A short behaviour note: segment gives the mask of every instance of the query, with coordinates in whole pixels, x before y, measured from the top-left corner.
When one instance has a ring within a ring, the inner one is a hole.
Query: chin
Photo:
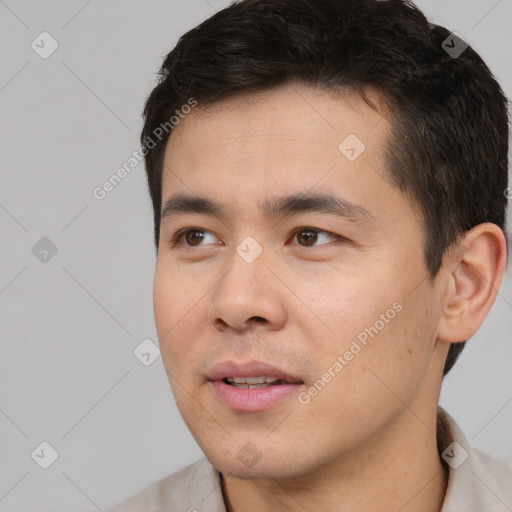
[[[304,460],[297,461],[297,450],[294,454],[283,453],[279,453],[274,449],[270,450],[273,454],[267,455],[261,453],[258,455],[255,451],[253,456],[249,455],[251,448],[247,447],[236,451],[231,452],[215,453],[210,452],[205,454],[210,463],[225,476],[246,480],[264,479],[283,480],[305,476],[315,470],[314,463],[309,464]]]

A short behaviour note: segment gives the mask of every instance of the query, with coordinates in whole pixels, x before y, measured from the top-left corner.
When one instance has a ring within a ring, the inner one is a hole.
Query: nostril
[[[218,318],[213,321],[214,326],[217,328],[225,329],[229,327],[228,323],[223,320],[224,319]]]
[[[254,320],[258,322],[266,322],[266,320],[262,317],[258,316],[254,316],[250,318],[252,319],[250,320]]]

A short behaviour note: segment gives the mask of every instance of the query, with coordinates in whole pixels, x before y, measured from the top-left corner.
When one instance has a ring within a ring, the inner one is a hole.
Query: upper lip
[[[240,363],[235,363],[234,361],[228,360],[217,364],[212,369],[208,377],[210,381],[217,381],[225,379],[227,377],[253,377],[264,376],[271,377],[293,383],[302,383],[303,381],[299,378],[289,374],[276,367],[266,363],[258,361],[252,361]]]

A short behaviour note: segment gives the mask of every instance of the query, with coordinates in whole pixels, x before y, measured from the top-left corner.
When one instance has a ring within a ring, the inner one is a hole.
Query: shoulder
[[[512,466],[502,460],[493,457],[476,449],[472,449],[472,471],[474,478],[475,487],[481,487],[483,491],[489,491],[500,501],[505,505],[509,511],[512,506]]]
[[[446,446],[441,453],[441,458],[445,461],[448,471],[448,485],[442,512],[465,512],[472,510],[491,512],[506,512],[512,510],[512,467],[506,462],[486,454],[472,447],[454,420],[444,411],[440,408],[439,415],[442,421],[441,425],[445,430],[444,435]]]
[[[108,511],[109,512],[163,512],[169,510],[182,510],[186,512],[195,508],[197,495],[206,497],[213,507],[211,511],[219,512],[223,511],[222,497],[219,472],[204,458],[184,468],[157,481]],[[204,498],[201,504],[201,510],[209,510],[210,506]]]

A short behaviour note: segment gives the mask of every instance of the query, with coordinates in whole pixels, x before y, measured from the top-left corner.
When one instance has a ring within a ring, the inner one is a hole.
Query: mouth
[[[227,377],[221,380],[226,384],[236,388],[247,389],[256,389],[265,388],[271,386],[283,385],[288,384],[298,384],[302,381],[289,381],[282,379],[278,379],[274,377],[266,376],[258,376],[256,377]]]
[[[251,361],[243,363],[236,363],[232,361],[226,361],[215,366],[208,377],[211,390],[222,405],[226,406],[233,410],[242,411],[258,412],[266,410],[297,393],[305,383],[300,377],[291,375],[269,364],[257,361]]]
[[[229,360],[215,365],[210,372],[208,376],[208,380],[213,381],[224,381],[225,383],[234,387],[245,387],[250,386],[263,387],[271,385],[294,384],[303,383],[302,379],[298,376],[292,375],[270,364],[255,360],[239,363]]]

